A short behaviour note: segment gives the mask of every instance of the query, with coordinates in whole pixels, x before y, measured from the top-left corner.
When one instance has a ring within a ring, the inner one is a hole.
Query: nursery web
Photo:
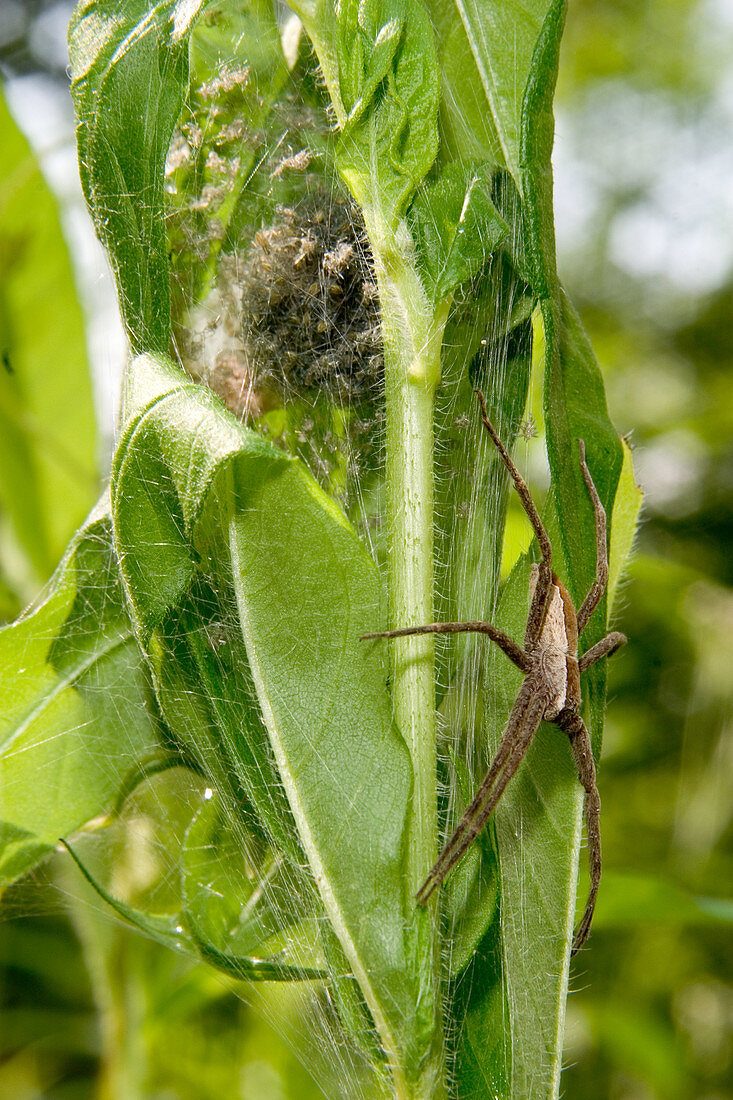
[[[173,313],[172,356],[194,380],[214,391],[238,420],[301,461],[352,523],[383,574],[386,569],[384,367],[376,277],[364,221],[334,168],[335,124],[311,47],[294,16],[281,11],[276,40],[237,42],[225,14],[214,8],[193,34],[191,93],[170,146],[166,168]],[[164,766],[151,768],[120,806],[118,844],[135,855],[112,864],[92,834],[85,839],[83,857],[110,895],[154,915],[185,908],[190,928],[228,957],[276,957],[309,975],[282,995],[295,1006],[290,1040],[303,1049],[324,1095],[372,1096],[371,1055],[379,1043],[324,912],[284,810],[282,835],[273,835],[234,778],[211,770],[212,746],[175,742]],[[510,238],[470,283],[456,290],[446,332],[435,425],[436,565],[435,619],[494,619],[501,577],[528,542],[521,519],[512,513],[505,541],[506,476],[482,433],[474,388],[484,389],[500,434],[541,475],[541,439],[533,439],[538,397],[531,388],[532,298],[511,260],[520,247],[518,201],[506,176],[497,170],[493,194],[511,228]],[[488,707],[508,710],[512,698],[496,698],[483,640],[464,636],[439,639],[436,688],[441,744],[438,766],[440,811],[447,830],[490,755],[481,719]],[[184,641],[207,656],[201,663],[254,699],[252,675],[243,656],[234,590],[219,578],[203,578],[189,606],[166,629],[171,652]],[[262,780],[278,804],[288,804],[272,758],[262,758]],[[219,728],[218,758],[236,756],[230,715]],[[188,684],[186,706],[196,712],[195,688]],[[446,1003],[447,1031],[457,1026]],[[446,967],[451,970],[451,940],[446,941]],[[236,988],[247,999],[246,983]]]

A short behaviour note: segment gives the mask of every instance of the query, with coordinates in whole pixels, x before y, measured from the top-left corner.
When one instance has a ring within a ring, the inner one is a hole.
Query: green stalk
[[[427,299],[416,268],[411,236],[403,221],[395,229],[385,223],[374,208],[363,211],[375,260],[380,297],[385,357],[386,419],[386,465],[390,627],[416,626],[433,620],[433,518],[434,496],[433,440],[434,396],[439,377],[442,337],[448,310],[447,304],[435,311]],[[407,889],[413,897],[435,860],[437,849],[436,744],[434,660],[434,639],[429,635],[400,638],[391,643],[394,716],[409,748],[413,763],[414,784],[408,848]],[[413,1097],[441,1097],[444,1085],[440,991],[440,947],[438,921],[430,914],[431,1000],[435,1007],[433,1056]]]
[[[398,361],[387,365],[386,406],[387,489],[390,619],[395,626],[414,626],[433,621],[433,388],[422,379],[411,380]],[[396,720],[412,754],[414,774],[411,840],[408,859],[408,890],[415,895],[436,857],[436,739],[434,681],[434,640],[428,635],[397,639],[391,644],[392,666],[392,691]]]

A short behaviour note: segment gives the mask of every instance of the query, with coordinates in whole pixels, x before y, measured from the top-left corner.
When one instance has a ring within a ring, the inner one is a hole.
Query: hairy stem
[[[390,627],[415,626],[433,620],[433,511],[434,499],[433,438],[434,396],[440,373],[440,352],[447,307],[434,312],[424,293],[414,262],[411,237],[403,222],[394,230],[379,219],[378,212],[366,208],[365,218],[374,254],[380,295],[385,355],[386,419],[386,462]],[[436,752],[434,638],[429,635],[398,638],[392,642],[392,690],[395,719],[409,747],[413,764],[414,782],[407,865],[407,889],[413,898],[435,860],[437,845]],[[442,1095],[443,1067],[439,985],[440,950],[437,920],[432,920],[430,996],[434,1005],[435,1054],[415,1097]]]

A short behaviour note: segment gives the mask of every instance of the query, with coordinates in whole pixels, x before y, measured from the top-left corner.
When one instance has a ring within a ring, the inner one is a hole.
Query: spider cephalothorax
[[[417,894],[418,903],[424,904],[480,832],[517,770],[543,720],[556,724],[568,737],[581,784],[585,791],[585,812],[590,854],[591,887],[585,911],[572,945],[575,953],[588,937],[601,875],[600,801],[589,733],[581,716],[581,673],[625,643],[624,635],[613,631],[579,657],[578,640],[604,593],[608,578],[605,513],[586,462],[584,442],[579,440],[580,465],[594,510],[596,534],[596,577],[577,613],[570,596],[551,569],[552,547],[529,490],[490,421],[482,392],[477,391],[484,425],[509,472],[540,546],[541,560],[531,571],[531,601],[522,646],[489,622],[435,623],[366,635],[362,638],[399,637],[418,634],[473,632],[488,635],[525,675],[492,763],[475,796]]]

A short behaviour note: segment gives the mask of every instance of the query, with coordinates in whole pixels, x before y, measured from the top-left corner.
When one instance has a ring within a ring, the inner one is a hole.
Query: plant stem
[[[433,620],[433,493],[432,474],[433,452],[433,389],[423,380],[412,380],[395,364],[387,368],[386,431],[387,463],[387,521],[388,525],[390,620],[395,626],[415,626]],[[391,649],[393,668],[392,691],[396,721],[410,749],[414,771],[411,841],[408,859],[408,890],[414,896],[436,856],[436,762],[434,672],[434,640],[428,635],[396,639]]]
[[[374,255],[380,295],[385,356],[386,415],[386,464],[390,626],[414,626],[433,620],[433,516],[434,494],[433,444],[434,394],[440,375],[440,352],[448,305],[435,311],[427,299],[415,265],[411,237],[403,221],[394,231],[367,207],[365,218]],[[400,638],[392,646],[392,690],[395,718],[411,753],[414,781],[407,862],[407,889],[411,897],[416,894],[437,854],[436,739],[434,671],[434,639],[429,635]],[[414,1097],[440,1097],[444,1080],[440,1007],[440,946],[437,920],[431,919],[431,998],[434,1005],[434,1054]]]

